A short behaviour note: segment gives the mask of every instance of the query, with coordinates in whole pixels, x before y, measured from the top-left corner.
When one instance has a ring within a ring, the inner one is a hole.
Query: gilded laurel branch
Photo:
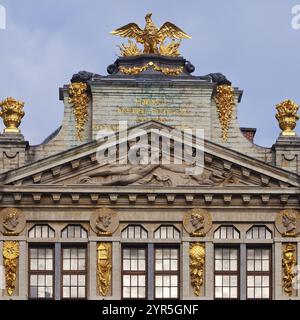
[[[19,255],[19,242],[15,241],[5,241],[3,244],[3,251],[4,263],[5,273],[6,289],[9,296],[13,294],[16,285],[17,275],[17,262]]]
[[[287,243],[283,251],[282,268],[283,266],[283,288],[285,293],[290,296],[292,295],[293,290],[292,283],[293,285],[293,280],[296,275],[294,268],[295,268],[296,264],[296,245],[291,243]]]
[[[230,123],[232,119],[234,104],[235,106],[234,97],[234,92],[233,88],[229,85],[219,85],[217,88],[217,94],[215,98],[216,106],[217,104],[217,109],[221,126],[222,132],[222,139],[226,142],[228,138],[228,131]]]
[[[205,245],[201,243],[191,243],[190,246],[189,252],[190,258],[190,265],[191,285],[192,285],[194,289],[194,293],[196,296],[200,296],[201,288],[204,282],[205,259]]]
[[[75,116],[76,122],[76,127],[77,135],[80,140],[82,140],[82,133],[84,132],[84,128],[88,118],[88,108],[89,98],[87,94],[87,85],[86,83],[76,82],[77,83],[72,83],[69,88],[69,103],[74,106],[73,107],[73,111]]]

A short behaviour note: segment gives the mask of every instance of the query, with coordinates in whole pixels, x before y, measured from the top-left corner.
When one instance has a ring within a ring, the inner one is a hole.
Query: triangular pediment
[[[249,188],[266,187],[299,187],[299,179],[297,175],[270,165],[208,141],[198,142],[193,134],[185,136],[184,144],[192,149],[191,158],[183,159],[180,165],[179,153],[176,149],[176,143],[183,132],[157,122],[151,121],[126,130],[126,134],[122,131],[107,139],[101,139],[63,152],[0,175],[1,184],[22,186],[57,185],[65,186],[78,185],[117,186],[174,187],[229,187],[236,186]],[[170,138],[168,151],[160,144],[156,145],[157,158],[153,157],[150,151],[148,159],[141,158],[141,152],[137,153],[139,159],[135,162],[129,161],[129,154],[138,149],[133,141],[141,133],[148,139],[143,141],[150,144],[152,138],[169,139],[171,130],[175,138]],[[192,165],[192,157],[197,154],[203,161]],[[171,162],[164,161],[162,164],[162,158],[169,158]],[[127,149],[124,154],[124,145]]]

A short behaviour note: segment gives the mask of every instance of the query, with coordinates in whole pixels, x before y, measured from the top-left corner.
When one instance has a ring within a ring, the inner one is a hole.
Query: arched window
[[[247,231],[246,235],[246,239],[271,239],[272,237],[272,232],[265,226],[261,226],[257,225],[252,227]]]
[[[155,230],[154,234],[154,238],[157,239],[179,239],[180,237],[180,233],[178,229],[173,226],[160,226],[159,228]]]
[[[67,238],[65,239],[72,238],[81,238],[86,239],[88,235],[86,230],[80,225],[69,225],[63,229],[61,234],[62,238]]]
[[[143,227],[139,225],[128,225],[122,232],[122,238],[127,239],[147,239],[148,235],[148,234],[147,230]]]
[[[228,225],[222,225],[224,226],[220,226],[214,233],[214,238],[217,239],[239,239],[240,237],[240,233],[234,226]]]
[[[55,238],[55,231],[48,225],[34,225],[29,231],[29,235],[28,233],[29,238],[37,238],[41,239]]]

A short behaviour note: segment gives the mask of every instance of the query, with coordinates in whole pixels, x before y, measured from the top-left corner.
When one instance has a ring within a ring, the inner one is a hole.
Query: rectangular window
[[[85,247],[63,247],[62,250],[62,299],[86,299],[86,290],[87,286],[86,283],[87,279],[86,275],[87,271],[87,251]]]
[[[271,248],[261,248],[257,247],[255,248],[247,248],[247,299],[271,299]]]
[[[235,247],[216,247],[215,250],[215,299],[239,299],[239,249]]]
[[[145,247],[124,247],[122,250],[122,295],[124,299],[146,299],[147,295],[146,289],[147,277],[147,251]]]
[[[179,299],[179,248],[173,247],[156,247],[155,250],[155,299]]]
[[[29,295],[30,299],[54,299],[54,247],[43,247],[37,246],[35,247],[29,247]]]

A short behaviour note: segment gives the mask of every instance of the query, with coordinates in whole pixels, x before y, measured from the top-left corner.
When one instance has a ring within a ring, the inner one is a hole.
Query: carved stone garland
[[[282,265],[283,269],[283,287],[284,291],[287,295],[291,296],[293,291],[292,283],[294,278],[296,274],[294,269],[296,265],[296,244],[288,243],[287,245],[286,243],[283,253]]]
[[[222,131],[222,138],[226,143],[228,136],[228,130],[231,120],[232,120],[233,108],[235,104],[234,99],[234,92],[233,88],[229,85],[219,85],[217,88],[217,94],[215,98],[215,100],[216,104]]]
[[[3,251],[4,263],[5,273],[6,289],[9,296],[13,294],[17,277],[17,265],[19,254],[19,242],[15,241],[4,241],[3,246]]]
[[[98,288],[100,295],[105,296],[107,296],[111,283],[111,268],[112,270],[111,258],[112,248],[111,243],[103,243],[103,242],[98,244],[98,248],[97,249],[98,253],[97,266],[97,280]]]
[[[84,127],[87,121],[88,117],[88,108],[89,98],[87,94],[87,83],[77,82],[76,83],[72,83],[69,88],[69,103],[73,105],[73,110],[75,117],[76,121],[76,125],[77,135],[80,140],[82,140],[82,134],[84,131]]]
[[[201,243],[192,243],[191,242],[189,251],[190,259],[190,265],[191,285],[192,285],[194,289],[194,293],[196,296],[200,296],[201,285],[202,286],[204,282],[205,258],[205,245]]]

